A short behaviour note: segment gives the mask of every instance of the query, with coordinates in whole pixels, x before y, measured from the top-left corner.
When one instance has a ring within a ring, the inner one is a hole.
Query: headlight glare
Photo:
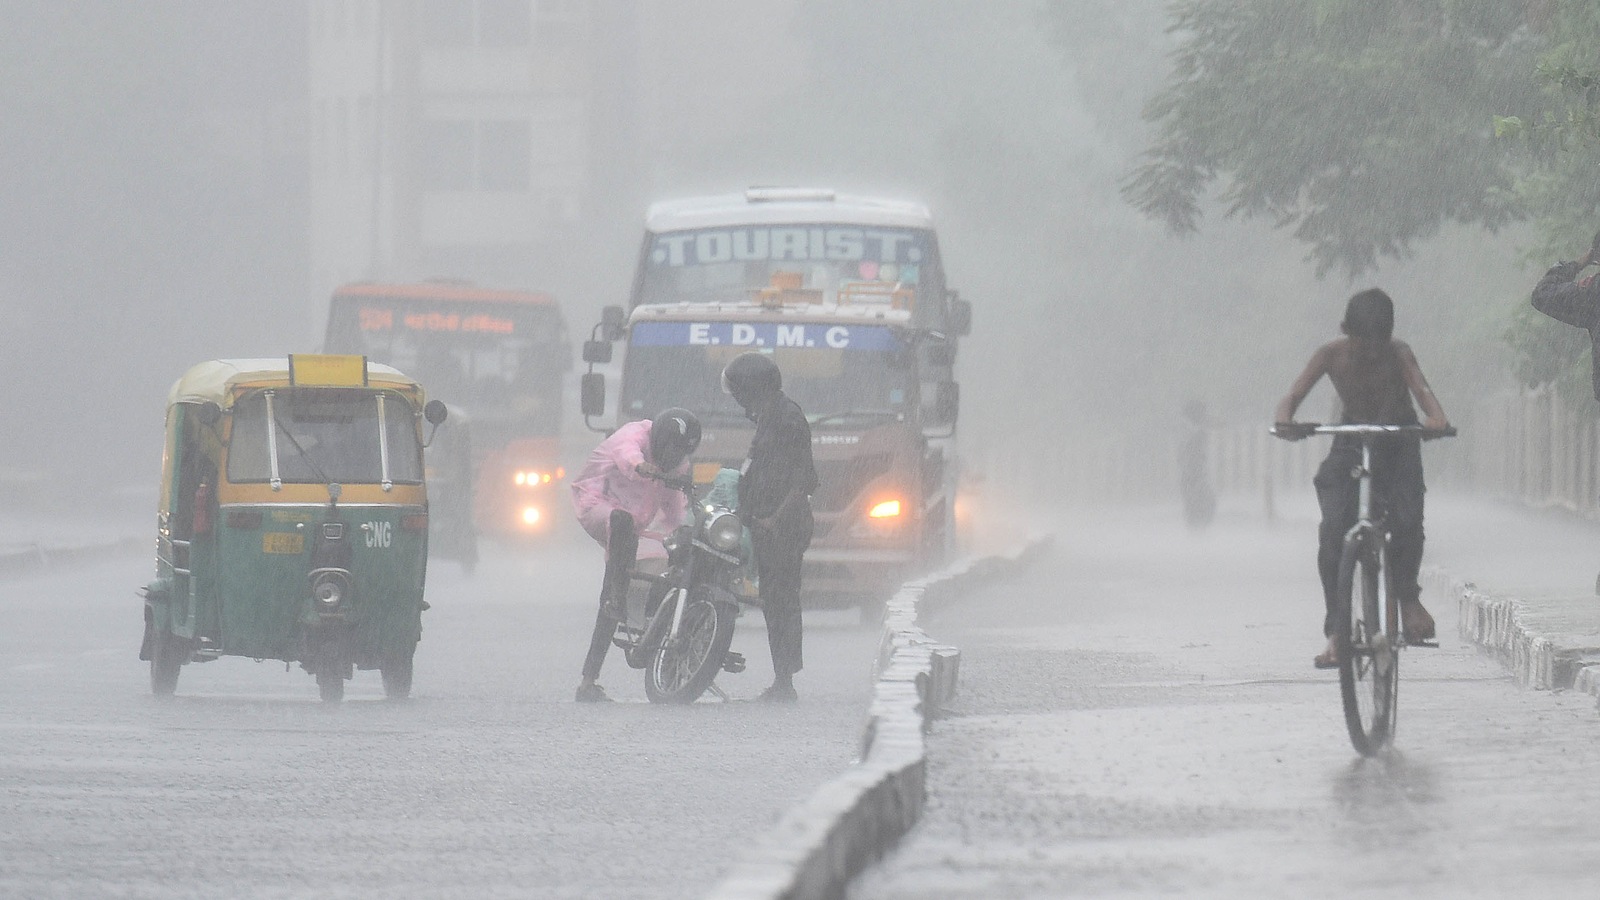
[[[902,505],[899,499],[894,499],[878,503],[871,508],[868,513],[869,517],[875,519],[895,518],[902,514]]]

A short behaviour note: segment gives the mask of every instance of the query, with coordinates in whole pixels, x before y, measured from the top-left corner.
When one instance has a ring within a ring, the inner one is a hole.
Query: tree
[[[1540,52],[1527,63],[1535,71],[1540,90],[1513,114],[1495,118],[1495,130],[1509,143],[1522,143],[1530,153],[1516,191],[1536,225],[1538,241],[1529,254],[1544,261],[1577,256],[1600,228],[1600,89],[1600,7],[1590,0],[1529,0],[1529,28],[1539,36]],[[1589,396],[1591,389],[1586,360],[1589,342],[1583,332],[1551,321],[1519,302],[1506,336],[1517,353],[1517,375],[1528,384],[1552,382],[1574,401]]]
[[[1381,258],[1406,258],[1416,242],[1434,236],[1446,221],[1498,229],[1526,212],[1517,184],[1519,155],[1494,138],[1494,115],[1535,102],[1541,95],[1530,61],[1542,38],[1527,25],[1528,10],[1499,0],[1181,0],[1171,6],[1171,29],[1180,39],[1169,84],[1148,103],[1144,117],[1158,128],[1156,139],[1123,187],[1126,198],[1179,233],[1197,230],[1207,192],[1217,186],[1228,216],[1267,217],[1308,246],[1319,276],[1337,268],[1353,277],[1376,267]]]

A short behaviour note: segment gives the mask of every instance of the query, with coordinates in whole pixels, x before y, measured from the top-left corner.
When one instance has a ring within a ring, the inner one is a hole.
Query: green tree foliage
[[[1600,5],[1590,0],[1529,0],[1528,29],[1536,38],[1537,52],[1524,56],[1524,65],[1535,71],[1540,91],[1494,121],[1503,143],[1528,148],[1527,162],[1516,189],[1536,228],[1537,240],[1529,255],[1543,264],[1579,256],[1600,227]],[[1590,396],[1587,334],[1537,314],[1520,298],[1506,337],[1517,353],[1517,376],[1527,384],[1552,383],[1575,401]]]
[[[1171,29],[1180,40],[1168,85],[1149,102],[1144,115],[1157,129],[1155,140],[1123,188],[1130,202],[1180,233],[1196,230],[1209,192],[1216,189],[1229,216],[1266,217],[1307,245],[1319,275],[1338,268],[1352,277],[1374,268],[1383,257],[1403,258],[1448,221],[1498,228],[1521,215],[1515,155],[1494,138],[1494,115],[1535,102],[1540,93],[1530,62],[1534,40],[1522,4],[1483,0],[1181,0],[1170,7]]]

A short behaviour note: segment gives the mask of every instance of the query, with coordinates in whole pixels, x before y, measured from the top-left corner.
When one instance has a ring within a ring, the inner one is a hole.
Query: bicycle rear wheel
[[[1354,750],[1365,756],[1375,755],[1387,746],[1393,734],[1397,707],[1399,650],[1391,629],[1384,627],[1380,591],[1385,575],[1381,538],[1373,532],[1355,534],[1345,542],[1339,568],[1336,627],[1341,692],[1347,727]]]

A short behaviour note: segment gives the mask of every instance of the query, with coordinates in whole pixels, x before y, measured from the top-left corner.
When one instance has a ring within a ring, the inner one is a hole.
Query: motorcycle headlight
[[[722,513],[711,520],[706,530],[708,544],[722,552],[732,552],[738,549],[742,540],[743,526],[737,515],[730,513]]]

